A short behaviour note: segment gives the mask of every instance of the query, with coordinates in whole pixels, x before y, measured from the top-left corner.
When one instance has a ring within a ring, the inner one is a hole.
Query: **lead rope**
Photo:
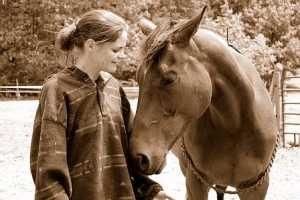
[[[275,156],[278,149],[280,139],[280,135],[277,131],[276,139],[276,143],[274,148],[272,154],[270,161],[267,167],[264,171],[254,183],[250,184],[246,182],[241,184],[239,184],[243,186],[237,187],[236,186],[236,190],[228,190],[219,188],[214,184],[209,181],[207,177],[196,168],[187,151],[184,144],[184,139],[182,135],[181,142],[181,150],[184,158],[187,162],[187,166],[192,172],[196,177],[199,180],[209,188],[213,188],[216,192],[228,194],[238,194],[246,192],[249,192],[254,190],[265,181],[266,178],[269,173],[275,159]]]

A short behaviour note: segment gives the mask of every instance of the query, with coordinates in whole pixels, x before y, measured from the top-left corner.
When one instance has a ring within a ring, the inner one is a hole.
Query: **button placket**
[[[102,116],[104,116],[107,114],[104,104],[105,106],[105,96],[103,90],[104,92],[104,83],[103,81],[99,82],[101,81],[97,81],[96,84],[98,103]]]

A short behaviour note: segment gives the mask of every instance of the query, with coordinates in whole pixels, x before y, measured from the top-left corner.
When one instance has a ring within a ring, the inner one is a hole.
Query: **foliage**
[[[67,55],[57,52],[54,47],[55,34],[65,25],[89,10],[102,8],[111,10],[125,18],[130,26],[129,39],[126,52],[128,58],[122,62],[116,75],[121,79],[133,80],[136,69],[139,63],[139,45],[145,36],[140,32],[137,23],[140,17],[146,17],[159,24],[163,18],[184,19],[191,17],[199,13],[204,5],[208,5],[209,9],[203,25],[218,32],[226,39],[228,30],[228,42],[236,47],[244,54],[252,59],[261,75],[266,81],[270,78],[275,67],[282,67],[291,70],[300,67],[300,12],[300,2],[296,0],[207,0],[203,1],[193,0],[115,0],[104,1],[94,0],[27,0],[1,0],[0,5],[0,85],[14,84],[17,78],[20,84],[32,85],[41,84],[47,76],[59,70],[70,63],[66,59]]]
[[[252,2],[251,5],[243,10],[243,20],[245,23],[245,32],[253,38],[259,33],[264,35],[267,39],[266,42],[269,47],[273,49],[276,57],[276,63],[279,63],[285,66],[286,69],[291,69],[300,67],[299,58],[299,50],[300,28],[300,15],[299,11],[300,7],[300,2],[291,0],[274,0],[268,4],[264,2],[258,0]]]
[[[252,60],[261,76],[268,84],[271,80],[273,72],[275,68],[276,57],[273,49],[267,45],[267,38],[261,34],[257,34],[253,39],[248,35],[245,30],[245,25],[242,19],[243,16],[239,13],[233,14],[233,10],[228,7],[223,7],[222,10],[226,9],[226,15],[222,16],[217,16],[214,18],[207,18],[204,23],[206,27],[220,34],[227,42],[227,43],[235,48],[243,54]]]

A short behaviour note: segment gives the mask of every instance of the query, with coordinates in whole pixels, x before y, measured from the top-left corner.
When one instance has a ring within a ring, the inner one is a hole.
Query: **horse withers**
[[[204,28],[198,28],[204,13],[204,8],[200,15],[181,23],[168,22],[159,26],[152,31],[144,43],[143,51],[144,59],[137,72],[137,78],[140,86],[138,103],[135,121],[130,143],[131,156],[135,161],[137,169],[141,172],[147,174],[160,173],[164,165],[167,153],[171,149],[179,159],[181,169],[186,178],[187,196],[189,200],[204,200],[208,198],[208,190],[213,187],[218,193],[218,199],[223,199],[223,193],[237,193],[241,200],[261,200],[265,199],[269,181],[268,173],[274,158],[277,144],[277,126],[272,104],[265,86],[255,68],[250,61],[226,43],[220,36]],[[227,186],[236,187],[234,191],[225,190]]]

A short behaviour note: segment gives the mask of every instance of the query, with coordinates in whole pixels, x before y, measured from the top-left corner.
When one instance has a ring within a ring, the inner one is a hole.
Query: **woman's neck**
[[[75,65],[77,68],[84,72],[89,76],[92,81],[98,80],[97,79],[99,76],[99,74],[101,70],[94,65],[92,64],[86,63],[88,62],[83,62],[79,60]]]

